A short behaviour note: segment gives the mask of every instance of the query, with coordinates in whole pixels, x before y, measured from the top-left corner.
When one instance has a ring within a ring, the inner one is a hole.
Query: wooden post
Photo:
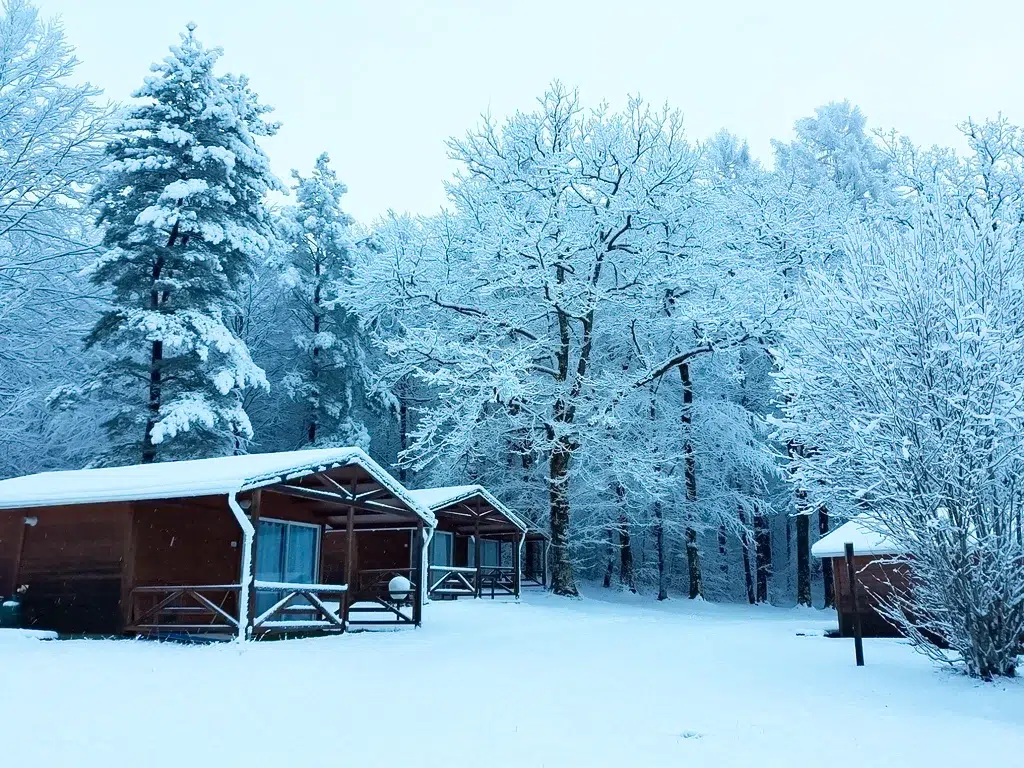
[[[474,519],[474,546],[476,577],[476,582],[475,597],[480,598],[482,594],[481,560],[482,548],[482,544],[480,536],[479,503],[476,509],[476,515]]]
[[[255,585],[257,565],[257,553],[258,549],[261,496],[261,489],[256,489],[250,497],[249,516],[253,529],[252,552],[250,566],[250,577],[246,624],[246,638],[252,640],[256,615],[257,592]]]
[[[128,502],[124,534],[125,539],[122,560],[121,583],[121,631],[131,624],[132,618],[132,612],[133,592],[135,585],[134,573],[135,569],[135,555],[136,541],[135,524],[136,510],[139,505],[135,502]]]
[[[856,665],[864,667],[863,640],[861,619],[857,596],[856,574],[854,566],[854,545],[848,541],[845,545],[845,556],[850,587],[851,603],[854,615],[854,630]]]
[[[345,575],[346,591],[342,597],[343,604],[342,619],[347,626],[349,616],[349,609],[351,605],[355,571],[354,566],[355,553],[354,526],[354,507],[349,506],[347,511],[346,520],[346,544]]]
[[[414,531],[416,545],[411,553],[412,560],[414,588],[413,593],[413,620],[416,627],[421,626],[423,586],[425,575],[423,564],[424,560],[425,532],[422,520]]]
[[[513,582],[515,599],[519,599],[521,591],[522,564],[522,551],[524,543],[524,538],[522,534],[517,534],[513,536],[512,548],[513,546],[512,557],[512,563],[514,571],[514,578]]]

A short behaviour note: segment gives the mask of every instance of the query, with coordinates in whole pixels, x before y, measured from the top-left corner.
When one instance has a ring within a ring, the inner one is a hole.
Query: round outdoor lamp
[[[391,598],[396,602],[402,602],[407,601],[412,590],[411,582],[404,576],[399,575],[392,578],[388,584],[388,590]]]

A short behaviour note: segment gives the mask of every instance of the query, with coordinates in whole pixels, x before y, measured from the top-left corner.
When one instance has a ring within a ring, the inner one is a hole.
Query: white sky
[[[771,138],[789,138],[793,122],[827,101],[847,98],[862,107],[873,127],[896,128],[922,144],[957,143],[955,124],[969,116],[980,118],[1003,112],[1012,120],[1024,121],[1019,63],[1024,3],[938,0],[727,2],[720,0],[521,0],[498,2],[446,0],[173,0],[36,0],[45,16],[60,15],[83,63],[80,74],[105,89],[109,98],[124,101],[191,19],[201,41],[225,48],[224,71],[244,72],[283,125],[279,135],[265,143],[278,175],[285,179],[293,166],[306,173],[318,153],[326,149],[350,192],[343,203],[354,216],[367,223],[388,209],[428,214],[444,203],[442,181],[453,171],[443,141],[472,127],[486,109],[498,116],[529,109],[553,77],[578,87],[587,106],[605,98],[618,107],[630,92],[683,109],[692,139],[703,139],[723,126],[747,139],[757,157],[768,158]]]

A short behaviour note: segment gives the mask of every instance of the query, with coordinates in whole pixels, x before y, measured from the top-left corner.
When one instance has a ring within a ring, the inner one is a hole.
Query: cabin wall
[[[135,503],[133,586],[228,584],[239,583],[242,540],[242,532],[227,503],[226,496],[190,499],[142,501]]]
[[[11,596],[17,587],[15,573],[24,525],[24,514],[22,510],[12,511],[2,510],[0,514],[0,599]]]
[[[6,512],[21,522],[27,516],[35,516],[38,522],[33,526],[24,526],[24,540],[16,583],[29,586],[22,598],[23,617],[27,626],[67,633],[116,634],[121,630],[121,599],[126,550],[131,530],[131,503],[105,503],[100,504],[37,508]]]
[[[412,567],[410,547],[412,537],[410,530],[400,530],[390,531],[382,530],[360,531],[356,530],[355,535],[354,571],[374,569],[401,568]],[[347,534],[343,531],[330,531],[324,535],[322,542],[322,578],[325,583],[346,583],[345,561],[347,550]]]
[[[858,587],[857,596],[863,634],[870,637],[894,637],[899,635],[898,631],[881,616],[879,605],[895,593],[907,593],[910,588],[910,574],[907,566],[882,563],[883,558],[872,556],[854,556],[854,566]],[[839,615],[840,633],[843,637],[853,636],[855,615],[845,558],[831,558],[835,588],[836,607]]]

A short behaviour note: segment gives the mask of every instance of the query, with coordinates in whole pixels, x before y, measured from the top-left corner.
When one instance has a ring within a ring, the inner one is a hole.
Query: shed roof
[[[841,557],[845,555],[845,543],[853,543],[855,555],[876,555],[899,554],[905,552],[906,548],[878,531],[877,525],[870,516],[863,515],[849,521],[820,539],[811,548],[812,555],[818,558]]]
[[[338,467],[358,465],[396,498],[431,525],[436,522],[432,511],[419,501],[397,480],[359,448],[343,447],[231,456],[193,460],[39,473],[0,481],[0,509],[82,504],[104,502],[180,498],[229,494],[269,485]]]
[[[430,488],[409,491],[411,495],[433,512],[438,512],[453,505],[478,497],[482,499],[500,514],[508,519],[510,523],[525,533],[543,533],[513,512],[495,497],[485,487],[478,485],[455,486]]]

